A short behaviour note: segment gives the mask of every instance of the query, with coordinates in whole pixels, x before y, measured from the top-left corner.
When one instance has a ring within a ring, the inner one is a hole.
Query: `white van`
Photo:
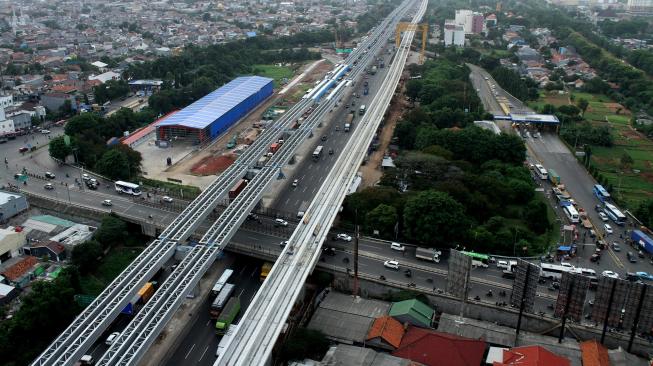
[[[391,248],[392,250],[401,251],[405,251],[405,247],[399,243],[396,242],[392,242],[391,244]]]
[[[114,332],[112,333],[111,333],[107,339],[106,338],[105,344],[109,346],[113,344],[113,342],[117,339],[120,334],[119,332]]]
[[[501,268],[507,270],[509,266],[508,261],[504,260],[501,260],[497,261],[497,268]]]

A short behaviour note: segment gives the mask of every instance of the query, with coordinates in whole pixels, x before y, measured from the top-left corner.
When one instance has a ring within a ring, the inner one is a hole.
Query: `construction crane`
[[[419,62],[421,64],[423,64],[425,56],[426,41],[428,36],[428,24],[424,23],[418,24],[406,22],[401,22],[397,24],[396,31],[395,39],[397,48],[401,43],[401,33],[405,31],[422,31],[422,45],[420,53]]]

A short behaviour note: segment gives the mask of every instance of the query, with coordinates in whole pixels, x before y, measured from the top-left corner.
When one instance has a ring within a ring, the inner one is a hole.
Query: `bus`
[[[487,255],[482,254],[473,252],[462,251],[461,253],[462,253],[472,258],[472,266],[475,267],[479,267],[488,268],[489,264],[489,256]]]
[[[610,199],[610,195],[607,191],[602,185],[597,184],[593,186],[593,192],[598,199],[603,203],[609,199]]]
[[[359,111],[359,115],[364,115],[366,107],[365,105],[361,105]]]
[[[225,352],[227,347],[233,338],[235,333],[237,332],[239,325],[240,324],[232,324],[227,330],[225,335],[223,335],[218,345],[216,352],[216,357],[218,357]]]
[[[553,280],[560,280],[562,276],[562,273],[575,271],[575,268],[573,266],[567,263],[563,263],[562,265],[551,264],[547,263],[542,263],[540,266],[540,277],[547,278]]]
[[[218,280],[217,280],[212,289],[211,294],[213,297],[217,297],[220,292],[227,282],[233,273],[233,269],[225,269],[224,271]]]
[[[535,171],[539,178],[543,180],[547,180],[548,178],[548,173],[546,169],[541,165],[539,164],[535,164]]]
[[[313,155],[313,160],[315,161],[319,160],[320,157],[323,149],[323,146],[319,145],[321,146],[317,146],[317,147],[314,151],[312,157]]]
[[[118,193],[123,194],[121,193],[130,194],[135,196],[139,196],[142,193],[140,189],[139,185],[133,183],[121,181],[117,181],[113,184],[115,185],[115,189]]]
[[[218,296],[212,301],[209,312],[211,319],[216,319],[219,317],[220,313],[233,293],[235,289],[235,285],[228,283],[224,285],[224,286]]]
[[[564,202],[563,203],[562,208],[565,214],[568,218],[571,223],[578,223],[580,222],[579,218],[579,214],[571,202],[566,201]]]
[[[626,221],[626,216],[614,205],[607,202],[605,204],[604,210],[607,216],[618,225],[624,225]]]

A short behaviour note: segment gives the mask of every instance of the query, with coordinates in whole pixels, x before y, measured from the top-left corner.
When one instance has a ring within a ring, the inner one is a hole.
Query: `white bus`
[[[312,157],[313,155],[313,160],[318,161],[320,157],[323,149],[323,146],[319,145],[321,146],[317,146],[317,147],[314,151]]]
[[[139,196],[142,193],[140,189],[139,185],[133,183],[121,181],[116,181],[115,184],[115,189],[118,193],[123,194],[121,193],[130,194],[135,196]]]
[[[225,269],[221,276],[220,277],[216,282],[213,287],[211,293],[214,297],[218,295],[233,273],[233,269]]]
[[[607,216],[618,225],[624,225],[626,221],[626,216],[614,205],[610,203],[606,202],[605,201],[605,206],[604,210]]]
[[[541,270],[540,271],[540,277],[547,278],[553,280],[560,280],[563,272],[571,272],[575,270],[573,266],[567,263],[563,263],[562,265],[551,264],[547,263],[542,263],[540,266]]]
[[[547,180],[548,178],[548,173],[546,169],[541,165],[539,164],[535,164],[535,171],[539,178],[543,180]]]
[[[220,313],[227,302],[231,297],[235,289],[235,284],[226,283],[223,288],[219,295],[215,298],[211,304],[209,312],[211,319],[216,319],[219,317]]]
[[[566,205],[562,206],[562,208],[565,214],[568,218],[571,223],[579,223],[579,213],[571,203],[567,203]]]

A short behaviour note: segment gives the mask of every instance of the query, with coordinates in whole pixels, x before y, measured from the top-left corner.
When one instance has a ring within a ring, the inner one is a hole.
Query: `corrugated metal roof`
[[[248,76],[246,77],[239,77],[235,79],[216,90],[205,96],[159,124],[159,126],[165,126],[176,125],[193,128],[205,128],[253,94],[257,92],[274,79],[257,76]]]

